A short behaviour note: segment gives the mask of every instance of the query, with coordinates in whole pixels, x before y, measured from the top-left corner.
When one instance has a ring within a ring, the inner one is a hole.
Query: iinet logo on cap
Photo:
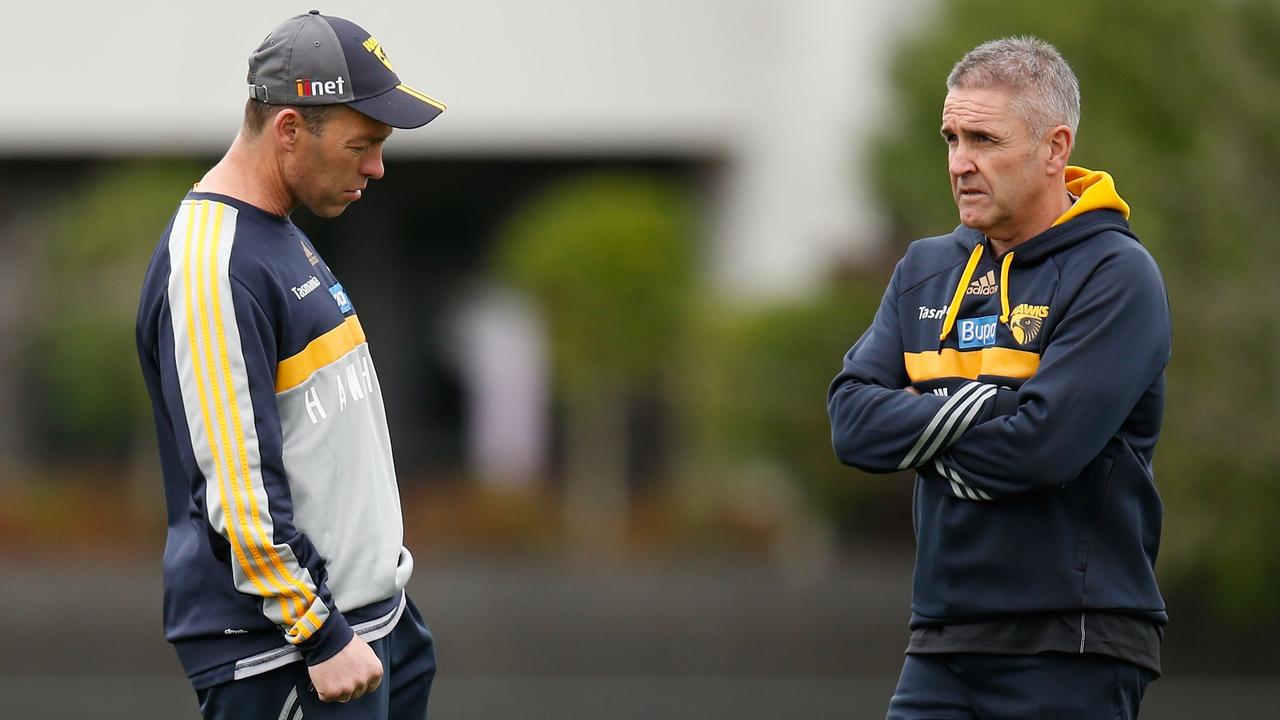
[[[296,89],[298,97],[307,97],[329,95],[336,95],[344,93],[344,79],[340,76],[334,81],[322,81],[305,78],[296,79]]]

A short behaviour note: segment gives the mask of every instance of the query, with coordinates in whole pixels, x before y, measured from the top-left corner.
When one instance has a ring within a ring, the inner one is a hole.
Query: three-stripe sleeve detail
[[[188,362],[192,367],[186,373],[181,352],[182,342],[175,342],[176,363],[185,401],[190,393],[186,386],[192,378],[197,389],[201,413],[200,424],[191,426],[194,451],[199,458],[203,440],[221,499],[218,507],[209,509],[210,521],[216,526],[224,524],[233,555],[249,580],[263,597],[272,595],[251,567],[235,524],[225,524],[225,518],[214,517],[227,507],[227,481],[222,464],[223,459],[213,432],[214,425],[205,373],[199,369],[201,354],[195,316],[196,276],[197,261],[193,261],[197,204],[189,203],[183,208],[185,229],[181,264],[174,262],[170,287],[171,303],[180,298],[185,311],[186,333],[179,333],[175,326],[175,340],[185,335],[188,341],[190,354]],[[174,294],[175,278],[182,277],[185,294]],[[171,259],[177,254],[173,252],[174,241],[180,233],[176,223],[171,238]],[[206,477],[206,497],[211,493],[208,469],[202,467]],[[289,612],[280,596],[280,613],[287,617]],[[173,312],[174,322],[177,326],[179,313]],[[198,432],[200,428],[205,431],[203,436]],[[205,234],[201,227],[200,238]]]
[[[977,501],[989,501],[993,499],[990,495],[978,488],[973,487],[964,482],[955,470],[944,465],[941,460],[935,459],[934,464],[936,470],[944,479],[948,480],[954,494],[961,499]]]
[[[193,451],[206,482],[206,509],[210,524],[228,539],[234,559],[232,572],[237,590],[265,597],[263,613],[286,629],[286,640],[296,644],[313,635],[328,617],[328,609],[317,596],[310,573],[302,567],[288,544],[275,544],[267,494],[261,473],[255,422],[228,271],[235,230],[236,210],[224,204],[203,200],[185,202],[170,237],[171,272],[169,294],[174,321],[175,363],[187,413]]]
[[[916,466],[928,461],[941,449],[945,449],[957,438],[966,431],[985,403],[995,397],[997,390],[995,386],[974,382],[969,382],[962,386],[935,414],[917,441],[898,466],[900,470]]]
[[[245,536],[257,570],[265,575],[274,589],[290,599],[290,611],[283,618],[291,625],[290,618],[305,612],[310,593],[304,588],[281,566],[281,562],[271,543],[263,533],[260,513],[250,478],[242,424],[228,356],[218,271],[218,252],[225,206],[218,203],[214,209],[215,221],[212,233],[206,233],[206,223],[211,203],[204,200],[201,204],[200,242],[202,251],[205,242],[209,241],[207,269],[203,264],[200,269],[207,272],[207,287],[202,277],[200,284],[200,302],[204,320],[201,336],[215,403],[225,403],[218,413],[219,431],[229,473],[236,520]],[[228,437],[227,418],[231,420],[232,434]],[[264,568],[265,560],[270,560],[270,568]],[[211,313],[204,305],[211,301]],[[209,323],[210,316],[215,326],[211,329]],[[216,353],[216,368],[213,357]]]

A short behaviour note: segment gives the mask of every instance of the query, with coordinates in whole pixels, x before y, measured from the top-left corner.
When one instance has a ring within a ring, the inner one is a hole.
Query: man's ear
[[[295,109],[288,107],[282,109],[273,117],[270,128],[274,138],[279,146],[286,151],[293,151],[299,140],[300,134],[306,132],[305,121]]]
[[[1063,173],[1068,162],[1074,143],[1074,137],[1070,128],[1064,125],[1060,125],[1049,131],[1045,139],[1048,149],[1048,154],[1045,171],[1047,175],[1056,176]]]

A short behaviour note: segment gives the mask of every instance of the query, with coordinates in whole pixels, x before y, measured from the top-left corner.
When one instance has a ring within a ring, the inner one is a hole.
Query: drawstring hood
[[[973,249],[948,306],[939,340],[943,341],[953,329],[966,288],[981,258],[983,251],[983,244],[978,244]]]
[[[1020,265],[1036,262],[1098,233],[1104,226],[1115,229],[1136,240],[1127,223],[1130,207],[1117,193],[1113,179],[1108,173],[1069,165],[1065,171],[1065,191],[1077,198],[1070,208],[1047,230],[1019,245],[1017,258]],[[978,231],[960,226],[955,233],[956,240],[967,249],[973,247],[947,309],[939,339],[939,352],[947,337],[954,329],[965,294],[983,254],[987,239]],[[1014,262],[1015,252],[1010,249],[1000,260],[999,290],[1001,311],[999,322],[1007,325],[1010,317],[1009,284],[1010,269]]]
[[[984,248],[984,243],[978,243],[973,249],[948,306],[939,338],[940,346],[954,328],[964,294],[981,259]],[[1000,323],[1008,323],[1010,307],[1008,296],[1008,284],[1009,270],[1014,258],[1014,251],[1008,251],[1002,260],[1000,275],[1000,290],[1001,312],[999,319]]]
[[[1107,172],[1090,170],[1076,166],[1067,166],[1065,173],[1066,191],[1079,198],[1067,211],[1055,221],[1054,226],[1060,225],[1085,213],[1095,210],[1113,210],[1118,212],[1127,220],[1130,215],[1130,207],[1117,193],[1113,179]]]
[[[1007,324],[1009,319],[1010,311],[1010,305],[1008,297],[1008,286],[1009,270],[1014,258],[1014,251],[1009,251],[1005,256],[1001,264],[1000,286],[1001,314],[998,321],[1003,324]]]

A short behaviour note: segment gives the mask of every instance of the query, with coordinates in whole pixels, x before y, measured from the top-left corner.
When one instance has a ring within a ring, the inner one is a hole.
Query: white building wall
[[[749,113],[735,128],[735,171],[729,175],[716,238],[716,274],[723,287],[744,300],[805,293],[837,256],[855,260],[873,246],[883,221],[874,203],[873,179],[865,175],[869,143],[889,117],[888,62],[893,43],[914,22],[929,0],[901,0],[895,4],[844,0],[789,0],[767,3],[768,9],[757,16],[763,53],[757,68],[758,88]]]
[[[661,0],[419,1],[365,3],[346,0],[320,4],[322,12],[350,18],[378,36],[403,80],[449,104],[450,111],[423,131],[399,131],[389,144],[388,156],[571,156],[660,154],[724,160],[728,171],[713,211],[712,273],[723,288],[742,298],[802,293],[836,254],[856,257],[876,235],[880,222],[862,166],[867,136],[885,117],[887,50],[932,0]],[[259,0],[189,3],[124,0],[114,3],[18,3],[6,11],[7,38],[0,53],[15,85],[0,101],[0,156],[114,154],[145,152],[220,152],[234,136],[244,99],[246,57],[276,23],[310,6]]]

